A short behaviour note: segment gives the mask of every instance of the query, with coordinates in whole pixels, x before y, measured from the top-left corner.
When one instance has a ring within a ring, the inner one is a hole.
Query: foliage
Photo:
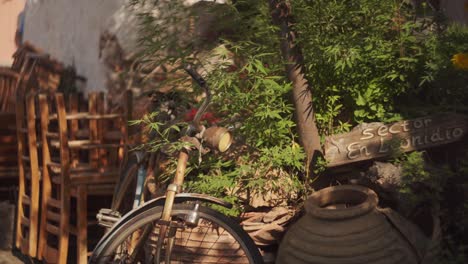
[[[420,89],[416,90],[413,95],[421,99],[421,103],[429,105],[438,111],[468,112],[466,104],[468,97],[466,92],[468,88],[468,70],[459,68],[453,59],[459,57],[460,67],[463,63],[462,56],[468,52],[468,47],[466,44],[468,41],[468,28],[457,25],[449,25],[447,29],[437,34],[428,35],[426,39],[425,46],[427,52],[425,56],[424,72],[421,75]]]
[[[215,40],[193,29],[195,24],[211,15],[185,7],[180,0],[158,1],[159,12],[153,8],[141,13],[141,45],[144,49],[141,58],[142,68],[152,69],[163,66],[164,72],[172,75],[164,81],[159,82],[160,86],[182,87],[192,104],[198,104],[201,92],[191,85],[188,77],[180,72],[180,66],[188,61],[202,66],[198,70],[204,74],[213,90],[213,102],[210,109],[222,120],[219,124],[230,127],[237,141],[227,154],[209,153],[200,164],[198,155],[191,159],[186,188],[191,191],[207,193],[234,203],[237,207],[226,213],[235,214],[250,209],[254,198],[262,197],[273,204],[284,202],[296,206],[309,191],[304,174],[304,152],[298,144],[293,119],[293,106],[290,101],[291,84],[284,78],[284,65],[279,52],[278,29],[272,25],[267,0],[239,0],[222,7],[215,5],[211,11],[217,18]],[[317,122],[321,135],[327,135],[347,131],[356,124],[363,122],[387,122],[421,116],[441,111],[468,112],[466,104],[468,100],[468,75],[465,68],[468,38],[468,28],[445,24],[439,13],[429,12],[428,6],[421,6],[418,13],[404,0],[343,0],[339,1],[321,0],[296,0],[290,1],[295,21],[293,26],[298,35],[298,44],[302,50],[307,77],[311,85]],[[447,189],[453,179],[461,177],[468,166],[457,164],[458,172],[441,164],[438,170],[427,166],[423,154],[416,152],[402,156],[399,160],[404,169],[402,193],[408,194],[415,204],[426,200],[445,203]],[[453,243],[445,236],[446,250],[444,263],[459,263],[458,244],[468,243],[460,238],[453,238]],[[466,226],[468,206],[464,203],[465,208],[457,208],[457,219],[450,222]],[[135,0],[135,4],[142,4],[143,0]]]
[[[314,1],[292,1],[297,21],[295,28],[298,32],[300,43],[309,72],[308,76],[314,87],[314,104],[316,108],[318,121],[323,133],[328,134],[345,130],[356,122],[377,120],[386,121],[394,120],[400,118],[394,107],[394,97],[407,91],[411,86],[411,80],[415,74],[421,54],[421,40],[415,37],[413,33],[422,31],[422,25],[412,22],[410,9],[400,1],[328,1],[324,0]]]
[[[198,17],[178,1],[171,1],[163,7],[170,9],[167,14],[192,14],[193,16],[179,19],[180,15],[171,16],[155,16],[153,12],[142,13],[142,45],[146,47],[141,60],[146,67],[163,66],[176,74],[182,63],[188,61],[202,67],[197,70],[205,74],[213,95],[211,111],[222,120],[218,125],[230,127],[235,137],[235,142],[227,154],[213,153],[204,156],[201,163],[197,154],[189,162],[190,172],[187,176],[186,191],[200,192],[220,197],[236,205],[234,209],[224,213],[237,214],[254,206],[273,206],[279,204],[294,204],[300,202],[302,197],[307,191],[300,176],[304,169],[304,154],[296,139],[293,106],[289,99],[291,86],[286,80],[280,55],[276,27],[272,26],[267,3],[263,1],[243,0],[220,10],[213,10],[217,15],[233,17],[236,27],[223,35],[216,44],[209,43],[202,46],[198,45],[199,36],[186,33],[194,38],[186,37],[184,42],[170,34],[162,33],[171,31],[173,27],[184,27],[174,23],[184,23],[184,19],[196,24]],[[188,76],[179,74],[180,78],[168,79],[162,86],[170,82],[175,86],[187,83]],[[195,88],[192,93],[185,94],[192,99],[192,104],[198,104],[196,99],[200,92]],[[168,142],[162,138],[151,144],[159,149]],[[221,31],[232,26],[218,23]],[[161,124],[155,123],[150,126],[157,130],[161,128]],[[159,132],[161,136],[165,133]]]
[[[406,206],[413,207],[424,202],[429,202],[432,204],[439,203],[442,198],[442,194],[446,179],[451,176],[448,169],[445,168],[437,170],[434,168],[429,169],[424,158],[425,152],[402,153],[396,162],[402,165],[402,177],[400,191],[401,193],[406,194],[411,204]],[[444,173],[440,173],[443,169]]]
[[[459,244],[449,237],[446,237],[444,243],[445,241],[445,247],[443,248],[437,263],[444,264],[463,264],[467,262],[468,257],[466,253],[468,249],[468,245],[467,247],[466,244]]]
[[[229,35],[223,39],[223,43],[230,52],[235,61],[228,71],[219,66],[209,75],[209,80],[216,92],[213,103],[224,118],[236,126],[235,133],[238,142],[237,147],[232,154],[236,160],[236,165],[231,174],[235,181],[236,187],[234,195],[247,195],[247,199],[257,196],[269,196],[269,206],[278,203],[298,203],[305,187],[301,182],[299,177],[304,168],[304,160],[305,156],[302,149],[297,143],[294,129],[295,125],[293,118],[293,106],[289,99],[291,87],[290,83],[285,80],[283,67],[279,50],[279,45],[275,27],[271,25],[270,14],[266,2],[246,0],[238,2],[233,6],[237,13],[237,28],[243,30]]]
[[[387,122],[403,118],[409,119],[443,111],[467,113],[468,90],[468,75],[465,69],[465,57],[468,47],[468,28],[455,25],[447,25],[440,15],[426,16],[428,10],[422,7],[419,15],[401,1],[373,1],[369,0],[355,1],[298,0],[291,2],[296,20],[295,26],[308,70],[307,77],[312,85],[317,121],[323,135],[346,131],[357,123],[378,121]],[[408,154],[400,154],[399,162],[403,167],[403,185],[400,191],[409,200],[405,207],[413,207],[422,203],[442,204],[441,216],[443,223],[443,246],[442,259],[437,263],[466,263],[466,258],[463,253],[467,244],[465,228],[459,228],[467,225],[468,206],[466,202],[456,203],[450,200],[453,193],[447,193],[453,186],[453,181],[463,179],[466,186],[466,174],[461,172],[466,165],[448,166],[446,161],[435,166],[428,166],[424,153],[416,152]],[[461,193],[468,193],[467,187]],[[459,233],[465,235],[453,235]]]
[[[442,207],[445,208],[442,216],[445,223],[443,230],[444,237],[443,241],[442,254],[440,263],[459,264],[467,262],[468,258],[468,200],[465,198],[468,193],[468,181],[467,177],[468,167],[468,154],[466,151],[463,155],[458,155],[454,158],[455,162],[452,177],[447,180],[451,181],[450,188],[446,188],[444,196],[442,200]],[[453,197],[458,197],[458,200],[454,200]]]
[[[461,91],[466,91],[468,75],[461,70],[455,70],[450,61],[453,55],[465,52],[468,39],[466,28],[451,26],[446,29],[438,23],[437,17],[420,17],[406,1],[392,0],[379,1],[365,0],[355,1],[299,0],[291,1],[296,21],[294,26],[298,34],[308,72],[307,76],[312,84],[317,119],[323,135],[346,131],[357,123],[377,120],[385,122],[397,120],[403,117],[418,116],[439,110],[434,105],[451,110],[461,110],[461,100],[466,100],[467,96]],[[414,105],[418,98],[423,98],[418,104]],[[418,107],[423,107],[424,111],[416,111]]]
[[[468,169],[467,155],[455,158],[458,164],[452,168],[440,163],[436,164],[430,161],[426,152],[413,152],[403,154],[394,161],[402,166],[402,179],[399,191],[406,203],[401,205],[406,208],[406,212],[426,206],[433,208],[439,208],[438,216],[441,221],[442,236],[441,247],[441,251],[437,263],[456,264],[466,262],[467,256],[468,242],[467,237],[468,231],[466,227],[468,223],[468,203],[463,197],[463,193],[466,193],[467,188],[466,179],[466,172]]]
[[[152,134],[151,141],[136,147],[139,149],[144,149],[155,152],[163,150],[169,154],[173,154],[181,150],[182,148],[187,147],[187,143],[177,142],[176,135],[180,133],[180,127],[185,124],[182,122],[166,123],[162,123],[158,121],[158,117],[161,113],[157,111],[145,115],[139,120],[134,120],[130,121],[130,125],[136,126],[139,125],[139,126],[143,125],[149,129],[147,132]]]

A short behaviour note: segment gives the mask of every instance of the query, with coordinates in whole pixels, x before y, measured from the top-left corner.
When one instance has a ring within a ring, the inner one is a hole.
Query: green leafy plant
[[[448,188],[451,192],[460,193],[467,187],[454,184],[466,177],[464,173],[467,167],[466,156],[459,159],[459,163],[455,170],[443,164],[433,164],[427,157],[427,153],[423,152],[414,152],[404,154],[397,158],[395,162],[402,166],[402,174],[401,185],[399,191],[401,196],[404,197],[405,204],[402,205],[407,213],[421,207],[430,206],[434,211],[434,208],[440,208],[437,217],[439,217],[441,222],[442,236],[441,245],[437,263],[457,264],[466,262],[466,253],[468,241],[466,239],[466,235],[467,231],[465,227],[468,220],[468,203],[464,200],[457,201],[452,198],[461,194],[447,193]]]
[[[413,10],[402,1],[328,1],[324,0],[314,1],[299,0],[291,2],[297,22],[295,26],[308,70],[308,77],[313,87],[317,118],[323,134],[330,134],[346,131],[357,122],[378,120],[383,121],[393,121],[402,118],[395,108],[395,98],[409,91],[417,80],[417,72],[421,63],[424,39],[415,36],[425,30],[425,25],[415,20]]]
[[[424,104],[429,104],[439,111],[468,112],[466,104],[468,97],[466,92],[468,88],[468,71],[465,69],[460,69],[454,64],[453,59],[455,55],[468,52],[468,48],[466,44],[468,41],[468,28],[455,24],[449,26],[443,31],[437,34],[428,35],[425,41],[425,47],[426,51],[424,69],[421,78],[420,89],[416,90],[415,97],[421,98]]]
[[[186,189],[220,197],[235,204],[234,209],[225,212],[234,216],[257,205],[268,206],[283,204],[298,206],[310,191],[309,184],[313,179],[306,179],[305,155],[297,140],[290,93],[291,85],[285,78],[284,63],[281,58],[277,27],[272,26],[268,0],[238,0],[226,5],[204,6],[208,12],[216,13],[215,39],[204,39],[193,27],[201,16],[197,9],[184,6],[181,1],[158,1],[157,7],[141,13],[141,64],[143,69],[160,69],[170,77],[157,83],[160,87],[183,87],[185,99],[193,105],[197,105],[202,94],[179,69],[186,61],[198,65],[213,90],[213,100],[210,110],[221,120],[218,125],[231,127],[235,140],[232,149],[225,154],[213,153],[206,155],[200,164],[198,156],[190,160]],[[338,1],[320,0],[289,0],[295,22],[291,25],[298,34],[298,45],[302,51],[307,77],[311,86],[317,123],[321,136],[344,132],[361,122],[388,122],[446,111],[466,113],[468,74],[463,68],[454,65],[454,55],[467,53],[468,31],[466,27],[447,25],[439,13],[430,10],[426,4],[415,9],[404,0],[342,0]],[[438,171],[427,167],[423,154],[416,152],[402,155],[398,160],[404,168],[402,192],[411,195],[415,204],[423,200],[444,201],[449,179],[462,178],[463,173],[440,164]],[[467,208],[463,208],[452,222],[465,224]],[[326,160],[318,160],[314,173],[326,173]],[[462,256],[447,242],[447,256]],[[423,192],[415,192],[415,183],[422,183],[426,186]],[[134,0],[136,5],[150,1]],[[154,129],[161,129],[163,124],[155,124]],[[455,244],[468,242],[457,238]],[[168,143],[160,140],[155,145]],[[457,163],[457,168],[468,168]],[[154,81],[151,74],[146,80]],[[458,260],[446,263],[462,263]],[[444,231],[448,242],[450,236]]]
[[[190,88],[189,76],[178,73],[185,60],[201,67],[197,70],[204,73],[212,91],[212,102],[210,111],[220,118],[218,125],[230,127],[235,138],[235,142],[227,154],[213,153],[205,155],[201,163],[197,154],[189,161],[190,170],[187,175],[186,190],[213,195],[234,203],[235,207],[225,213],[233,215],[257,206],[293,205],[299,203],[308,191],[301,177],[304,171],[305,155],[298,143],[293,118],[293,106],[289,99],[291,86],[284,76],[284,69],[279,50],[279,41],[276,35],[276,27],[272,26],[267,2],[261,1],[243,0],[214,11],[231,17],[237,27],[231,27],[220,22],[220,31],[227,27],[231,29],[214,44],[199,45],[197,36],[188,31],[186,36],[193,36],[194,39],[167,34],[174,28],[184,27],[185,20],[196,25],[198,17],[194,10],[183,6],[181,1],[162,2],[156,6],[168,11],[163,15],[158,16],[151,12],[141,12],[142,30],[141,42],[145,49],[141,58],[142,67],[150,68],[162,66],[177,77],[161,81],[161,86],[184,86],[185,95],[193,105],[197,104],[200,91],[196,86]],[[148,125],[157,131],[160,136],[156,141],[147,143],[155,150],[167,145],[171,139],[161,123],[147,120]],[[169,167],[167,172],[173,171]]]
[[[442,198],[442,194],[446,178],[447,179],[451,175],[447,175],[449,170],[448,171],[445,167],[443,175],[438,171],[432,169],[432,172],[427,166],[427,164],[424,158],[425,152],[410,152],[412,153],[401,154],[402,156],[398,159],[398,163],[402,165],[402,176],[400,192],[407,194],[413,207],[422,202],[427,201],[433,203],[439,203]]]

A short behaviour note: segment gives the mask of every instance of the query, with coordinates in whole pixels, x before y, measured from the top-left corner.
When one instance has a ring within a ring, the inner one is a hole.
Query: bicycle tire
[[[263,263],[262,257],[254,242],[238,223],[224,215],[207,207],[200,206],[198,210],[203,227],[198,226],[191,230],[178,231],[179,237],[176,235],[174,250],[172,256],[171,263],[214,263],[218,264],[225,263],[240,263],[259,264]],[[127,249],[126,244],[134,233],[140,231],[146,227],[152,228],[151,224],[160,219],[163,207],[157,206],[144,211],[113,228],[103,240],[99,243],[90,259],[90,263],[98,264],[111,263],[120,263],[115,260],[120,258],[123,264],[128,252],[123,253],[118,257],[116,252],[119,250],[125,251]],[[177,217],[187,214],[193,210],[194,204],[177,204],[173,206],[172,217]],[[150,238],[157,238],[157,234],[152,234],[144,246],[153,245],[157,242]],[[149,263],[140,260],[140,263]],[[163,259],[161,263],[165,263]]]

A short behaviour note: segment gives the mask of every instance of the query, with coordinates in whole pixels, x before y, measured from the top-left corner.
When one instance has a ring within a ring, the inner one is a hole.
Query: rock
[[[382,162],[375,161],[371,167],[365,172],[361,172],[358,179],[351,179],[349,183],[365,186],[375,191],[378,195],[382,206],[388,206],[394,209],[399,211],[403,199],[399,193],[399,188],[401,185],[402,170],[401,166],[398,166],[390,163]]]
[[[374,183],[377,184],[387,191],[394,191],[401,185],[402,167],[395,165],[391,163],[381,162],[376,161],[369,169],[364,176],[366,177]]]

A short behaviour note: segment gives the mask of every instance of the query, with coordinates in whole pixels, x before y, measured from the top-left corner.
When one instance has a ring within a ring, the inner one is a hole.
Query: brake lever
[[[200,125],[200,121],[202,116],[205,112],[206,111],[211,100],[211,94],[208,86],[204,78],[193,69],[192,65],[188,64],[184,66],[184,70],[194,79],[201,88],[205,90],[206,97],[202,104],[198,110],[194,118],[192,123],[193,125],[188,128],[189,132],[192,128],[192,127],[197,131],[195,132],[199,132],[204,128]]]
[[[184,66],[184,70],[198,83],[200,87],[204,88],[206,84],[206,82],[193,68],[191,64],[188,64]]]

